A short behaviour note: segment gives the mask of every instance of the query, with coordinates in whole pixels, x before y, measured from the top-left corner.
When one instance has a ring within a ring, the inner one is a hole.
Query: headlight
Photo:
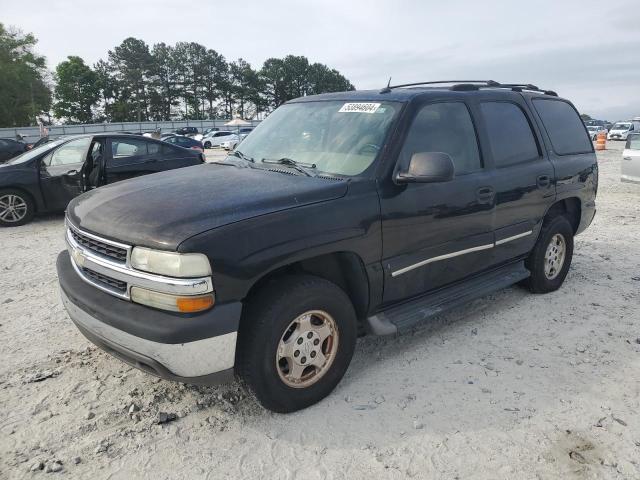
[[[211,268],[208,259],[204,254],[194,253],[181,254],[181,253],[154,250],[142,247],[134,247],[131,254],[131,266],[136,269],[156,274],[182,278],[211,276]]]

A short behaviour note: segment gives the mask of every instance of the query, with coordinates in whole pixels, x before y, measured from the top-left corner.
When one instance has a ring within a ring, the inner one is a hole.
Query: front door
[[[493,246],[492,220],[494,195],[490,187],[489,175],[484,167],[473,122],[467,104],[461,101],[449,101],[422,105],[417,109],[398,159],[398,165],[407,165],[412,155],[419,152],[443,152],[450,155],[454,163],[455,175],[452,181],[440,183],[415,183],[403,185],[392,184],[381,186],[381,197],[384,279],[384,303],[388,304],[433,290],[485,269],[491,264],[487,253]]]
[[[71,199],[82,193],[82,173],[91,141],[91,137],[83,137],[66,143],[55,149],[42,159],[40,165],[40,184],[48,211],[64,210]]]

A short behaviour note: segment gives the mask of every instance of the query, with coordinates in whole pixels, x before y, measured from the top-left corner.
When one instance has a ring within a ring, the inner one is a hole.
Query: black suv
[[[539,294],[559,289],[571,264],[575,235],[585,230],[594,217],[598,170],[591,140],[572,103],[532,85],[499,84],[495,82],[447,83],[437,86],[398,86],[376,91],[352,91],[299,98],[279,107],[246,138],[236,151],[217,163],[129,181],[82,195],[71,203],[67,212],[67,250],[59,255],[57,265],[63,300],[72,320],[90,340],[116,356],[148,372],[185,383],[214,383],[238,373],[265,407],[283,413],[310,406],[330,393],[348,369],[358,334],[387,335],[410,329],[443,311],[518,282]]]
[[[36,213],[64,211],[69,201],[83,192],[100,186],[151,173],[201,164],[206,160],[202,153],[170,145],[160,141],[135,135],[121,134],[96,134],[65,137],[42,144],[0,166],[0,227],[19,226],[30,222]]]

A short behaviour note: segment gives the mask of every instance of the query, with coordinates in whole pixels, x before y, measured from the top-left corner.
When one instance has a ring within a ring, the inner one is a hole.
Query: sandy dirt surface
[[[590,228],[577,238],[573,265],[564,286],[552,295],[536,296],[514,286],[435,319],[425,328],[403,336],[361,339],[348,373],[333,394],[317,405],[292,415],[275,415],[262,409],[237,383],[218,387],[193,387],[156,379],[127,366],[91,345],[72,325],[59,301],[55,268],[56,254],[63,249],[63,216],[41,217],[28,226],[0,231],[0,478],[66,477],[99,479],[164,478],[314,479],[417,478],[555,479],[640,478],[640,186],[619,183],[621,144],[609,144],[610,150],[601,154],[597,217]]]

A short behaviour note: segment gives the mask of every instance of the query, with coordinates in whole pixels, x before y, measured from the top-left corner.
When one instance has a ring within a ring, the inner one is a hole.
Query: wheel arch
[[[314,275],[332,282],[341,288],[350,299],[356,312],[359,323],[363,321],[366,317],[369,306],[369,280],[364,262],[358,254],[350,251],[337,251],[307,258],[273,269],[258,278],[250,287],[245,297],[244,302],[267,285],[283,276],[303,273]]]
[[[558,200],[553,204],[549,208],[545,214],[543,222],[547,222],[558,215],[565,215],[572,226],[575,235],[576,234],[580,225],[582,213],[582,201],[577,197],[570,197]]]

